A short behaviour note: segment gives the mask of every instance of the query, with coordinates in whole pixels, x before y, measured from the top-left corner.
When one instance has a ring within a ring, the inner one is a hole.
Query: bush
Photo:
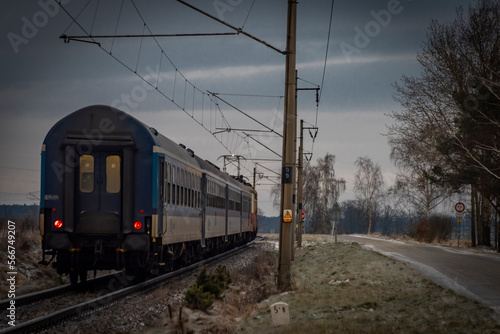
[[[444,241],[449,239],[451,235],[453,225],[453,221],[450,217],[440,214],[430,215],[429,220],[423,219],[416,224],[414,233],[417,240],[426,242],[430,243],[435,241],[439,242]]]
[[[419,241],[429,242],[430,234],[430,229],[429,222],[425,219],[421,219],[415,226],[415,230],[414,234],[416,239]]]
[[[198,286],[198,283],[193,283],[187,290],[184,297],[185,305],[192,309],[198,309],[204,311],[208,310],[212,305],[216,297],[210,292],[205,292],[202,286]]]
[[[219,265],[216,269],[214,274],[207,273],[207,267],[202,267],[199,274],[196,276],[198,280],[187,289],[184,298],[185,305],[192,309],[199,309],[204,311],[209,310],[215,299],[222,300],[222,294],[225,289],[227,289],[232,280],[230,275],[225,266]]]

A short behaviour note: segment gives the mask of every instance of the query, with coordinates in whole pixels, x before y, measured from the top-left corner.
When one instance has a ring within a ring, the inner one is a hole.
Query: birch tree
[[[368,218],[368,234],[371,234],[373,222],[372,221],[373,214],[378,200],[382,198],[383,194],[383,187],[384,185],[383,176],[379,165],[372,162],[370,158],[365,156],[366,157],[360,157],[355,161],[355,165],[358,169],[355,176],[354,192],[358,198],[366,203],[366,210]]]

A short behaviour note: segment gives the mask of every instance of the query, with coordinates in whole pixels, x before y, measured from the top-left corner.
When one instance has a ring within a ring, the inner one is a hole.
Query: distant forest
[[[272,217],[260,216],[259,214],[258,219],[258,232],[261,233],[279,233],[280,221],[280,217]]]
[[[13,220],[17,218],[17,219],[27,217],[25,216],[30,216],[38,221],[39,209],[39,205],[29,205],[23,204],[25,205],[0,205],[0,218],[4,218]]]

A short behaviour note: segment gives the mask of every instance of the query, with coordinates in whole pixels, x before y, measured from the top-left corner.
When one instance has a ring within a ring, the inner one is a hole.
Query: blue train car
[[[57,122],[47,134],[42,147],[40,230],[42,238],[43,258],[41,263],[53,265],[60,274],[69,274],[72,283],[86,279],[88,270],[125,269],[136,275],[172,269],[177,262],[189,262],[254,239],[257,232],[257,194],[252,187],[222,172],[212,164],[196,156],[193,151],[175,143],[131,116],[112,107],[96,105],[78,110]]]

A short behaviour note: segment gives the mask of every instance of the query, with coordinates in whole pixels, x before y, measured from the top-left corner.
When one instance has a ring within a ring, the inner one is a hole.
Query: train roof
[[[121,110],[106,105],[93,105],[78,110],[61,119],[50,129],[44,141],[44,145],[54,145],[59,147],[65,143],[72,142],[79,145],[86,140],[91,142],[106,139],[118,145],[134,144],[138,150],[152,150],[152,146],[160,147],[168,155],[194,168],[207,173],[237,188],[246,190],[246,185],[223,172],[215,165],[195,155],[193,151],[181,144],[177,144],[154,129]]]

